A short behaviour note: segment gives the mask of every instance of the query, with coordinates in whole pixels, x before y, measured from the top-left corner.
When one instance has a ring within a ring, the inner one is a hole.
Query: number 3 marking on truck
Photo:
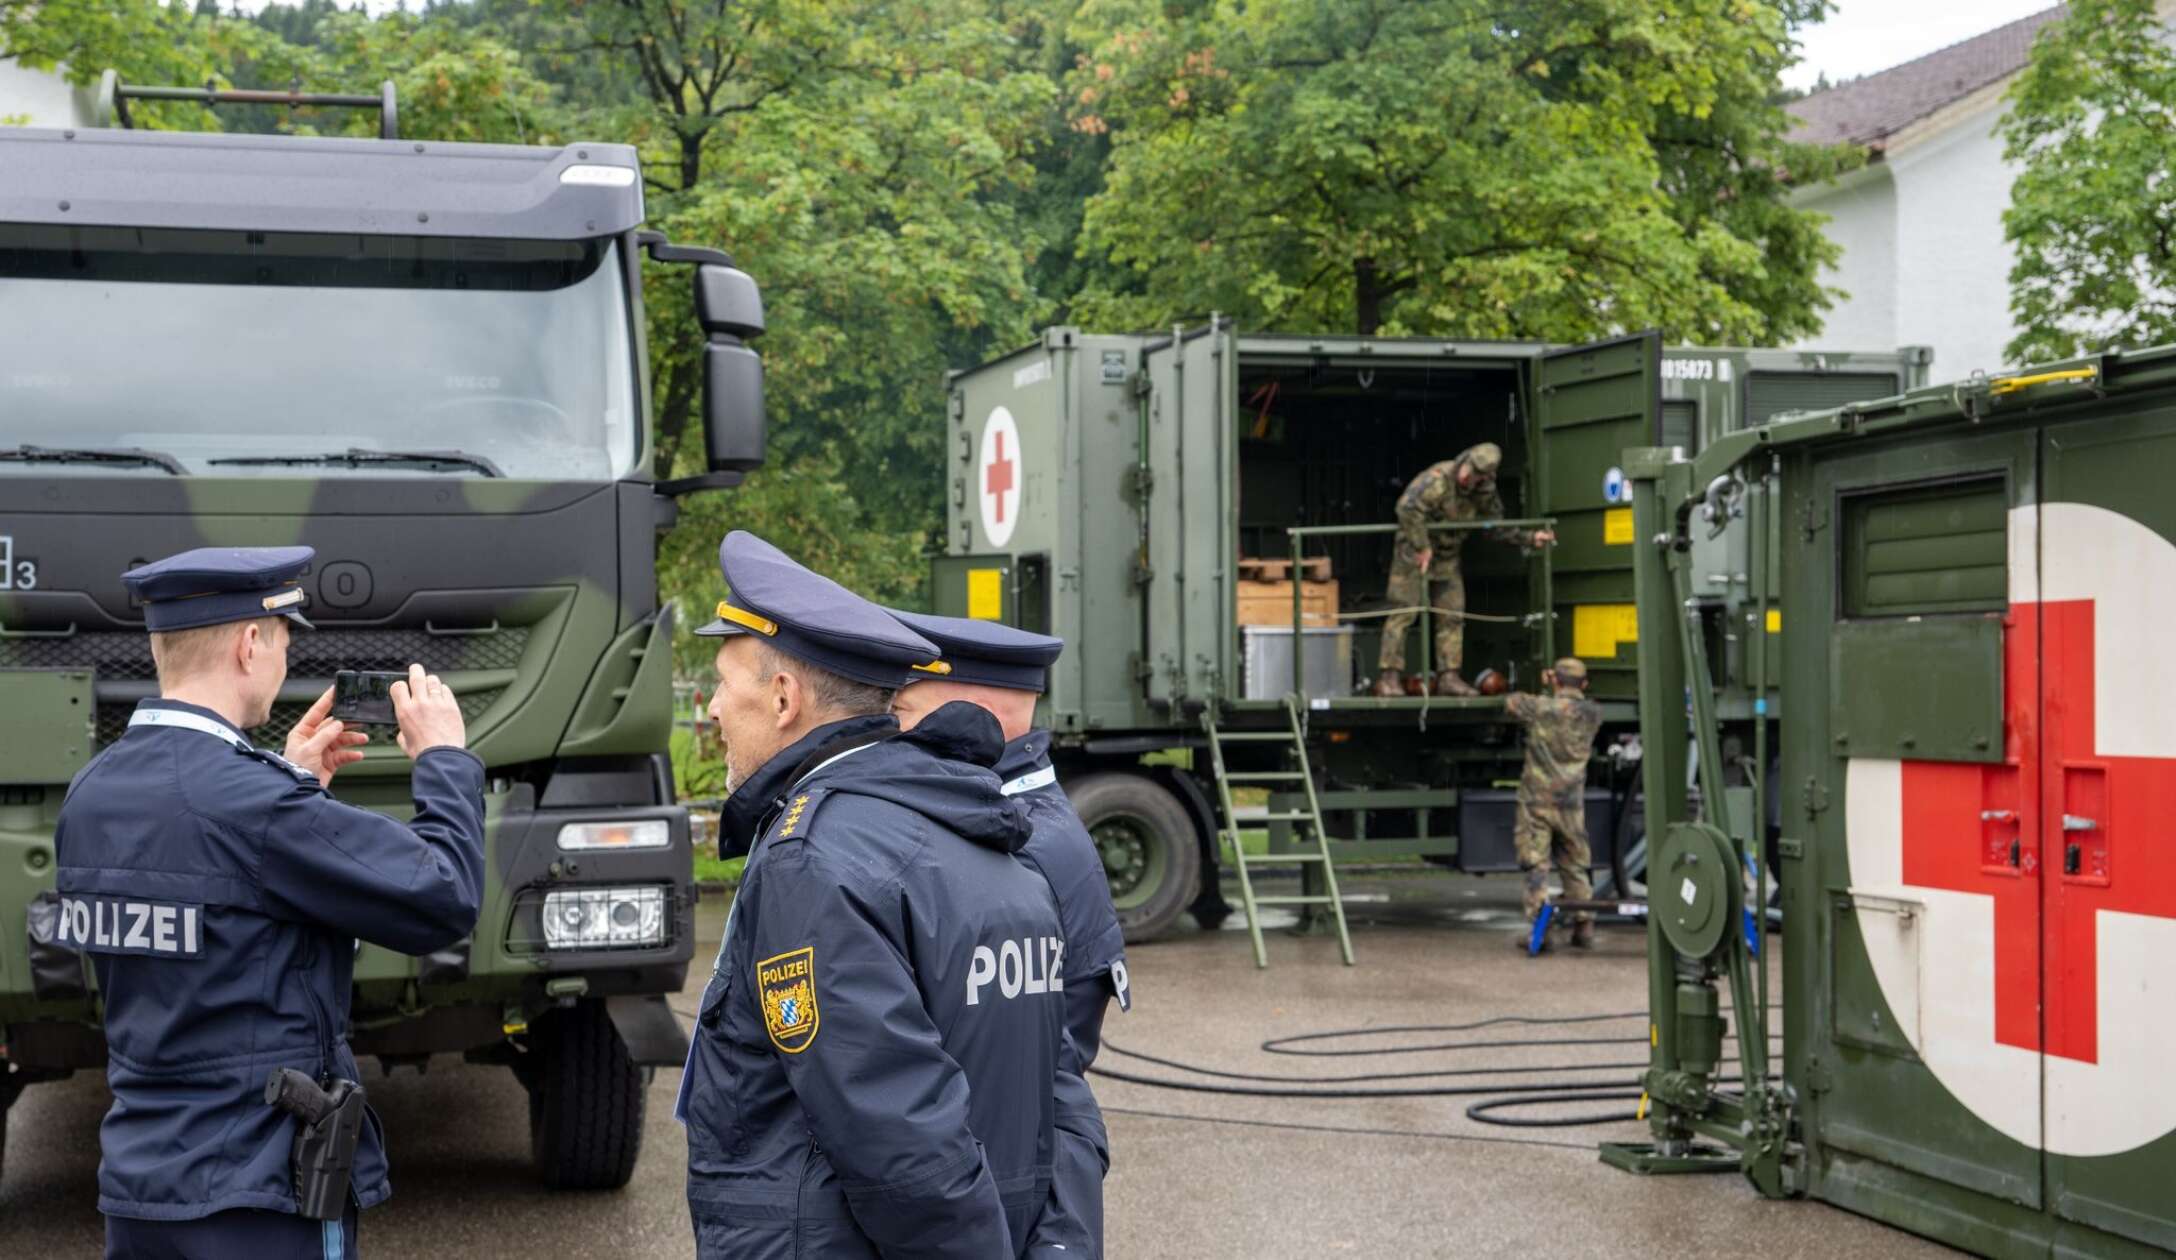
[[[14,554],[14,541],[12,536],[0,535],[0,591],[15,590],[33,590],[37,584],[37,563],[30,559],[16,560]]]

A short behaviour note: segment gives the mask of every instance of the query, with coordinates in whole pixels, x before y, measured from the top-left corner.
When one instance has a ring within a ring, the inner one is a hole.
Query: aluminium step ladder
[[[1245,732],[1219,731],[1213,705],[1206,707],[1202,718],[1222,810],[1223,827],[1219,834],[1228,847],[1236,870],[1258,969],[1268,966],[1258,913],[1263,906],[1326,907],[1334,923],[1344,965],[1355,964],[1349,933],[1306,749],[1301,711],[1295,696],[1285,696],[1286,731]],[[1231,785],[1296,781],[1305,787],[1305,810],[1273,811],[1254,821],[1286,822],[1305,829],[1313,848],[1301,851],[1248,856],[1241,841]],[[1304,878],[1301,894],[1263,896],[1254,892],[1252,868],[1298,865],[1304,870],[1315,863],[1321,867],[1323,893],[1307,893]],[[1287,745],[1289,769],[1274,771],[1231,771],[1226,767],[1224,746],[1240,742]]]

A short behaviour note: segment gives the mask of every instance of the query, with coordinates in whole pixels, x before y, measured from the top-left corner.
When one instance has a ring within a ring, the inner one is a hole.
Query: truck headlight
[[[565,824],[559,831],[557,845],[563,851],[650,849],[667,847],[671,840],[669,823],[664,819],[639,819],[604,822],[580,822]]]
[[[665,943],[666,887],[656,885],[618,888],[567,888],[547,893],[542,912],[542,927],[547,949],[582,950],[654,947]]]

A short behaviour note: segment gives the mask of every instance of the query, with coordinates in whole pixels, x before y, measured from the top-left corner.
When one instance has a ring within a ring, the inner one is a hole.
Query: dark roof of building
[[[2025,66],[2034,40],[2044,26],[2064,15],[2068,5],[2058,5],[1894,67],[1803,98],[1787,107],[1797,121],[1790,135],[1793,140],[1816,143],[1851,143],[1878,147],[1885,138],[1991,84],[2004,80]]]

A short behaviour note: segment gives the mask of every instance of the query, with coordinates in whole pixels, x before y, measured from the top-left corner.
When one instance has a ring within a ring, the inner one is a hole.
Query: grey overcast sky
[[[1784,74],[1786,84],[1807,88],[1824,72],[1831,82],[1874,73],[2053,6],[2050,0],[1839,0],[1828,21],[1800,32],[1802,62]]]
[[[1828,21],[1800,33],[1804,60],[1785,75],[1787,84],[1809,87],[1822,72],[1832,81],[1873,73],[2051,6],[2048,0],[1840,0]],[[384,12],[397,8],[397,0],[366,0],[371,12]],[[239,0],[240,7],[251,13],[262,9],[269,0]],[[341,0],[344,7],[354,0]]]

